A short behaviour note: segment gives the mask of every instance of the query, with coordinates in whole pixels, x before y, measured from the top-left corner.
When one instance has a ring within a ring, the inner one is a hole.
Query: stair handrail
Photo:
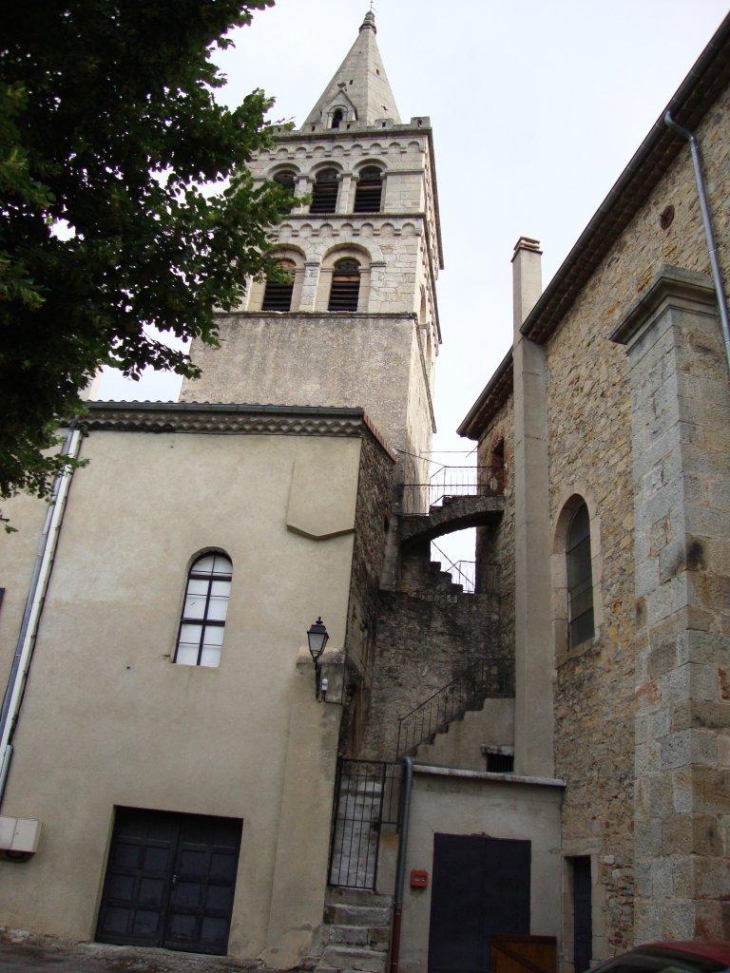
[[[487,660],[479,660],[461,673],[399,719],[396,760],[406,755],[412,755],[420,744],[433,735],[444,730],[449,724],[467,711],[468,707],[486,699],[488,689],[487,672]],[[420,730],[416,729],[420,719]]]
[[[476,564],[472,561],[460,560],[456,562],[450,560],[449,556],[432,540],[431,545],[447,562],[446,572],[449,573],[453,571],[457,573],[460,579],[457,583],[462,584],[465,593],[473,593],[475,588],[474,580],[462,571],[459,565],[463,563]]]

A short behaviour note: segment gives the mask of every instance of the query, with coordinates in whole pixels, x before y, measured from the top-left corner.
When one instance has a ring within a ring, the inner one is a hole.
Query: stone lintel
[[[699,310],[710,311],[716,307],[716,297],[711,279],[708,275],[669,265],[664,265],[641,296],[634,302],[610,336],[610,340],[616,343],[627,345],[630,350],[669,307],[685,310]]]

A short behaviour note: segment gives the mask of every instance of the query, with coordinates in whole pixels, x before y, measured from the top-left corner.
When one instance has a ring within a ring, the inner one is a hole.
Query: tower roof
[[[340,127],[335,115],[339,109],[341,113],[339,117],[343,123],[354,123],[359,127],[375,125],[377,121],[388,118],[400,124],[400,118],[393,94],[388,81],[376,40],[375,15],[369,10],[360,26],[358,36],[342,63],[305,121],[304,126],[316,125],[325,128]]]

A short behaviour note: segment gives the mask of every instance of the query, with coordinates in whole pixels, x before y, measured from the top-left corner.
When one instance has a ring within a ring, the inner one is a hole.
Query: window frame
[[[351,256],[343,256],[334,262],[328,298],[328,312],[351,313],[357,312],[359,306],[360,292],[362,285],[362,266],[359,260]],[[343,267],[346,264],[353,264],[357,269]],[[333,306],[333,302],[337,304],[348,304],[348,306]],[[355,287],[355,272],[357,278]],[[354,295],[354,303],[352,299]]]
[[[321,215],[326,216],[336,213],[339,200],[341,172],[333,166],[328,166],[319,170],[314,175],[311,192],[311,201],[308,214],[317,216]],[[323,194],[321,187],[318,195],[318,186],[327,188],[327,192]],[[329,188],[334,185],[334,192]],[[332,173],[332,179],[327,175]],[[326,208],[322,207],[326,203]]]
[[[291,277],[285,282],[267,278],[264,285],[264,290],[261,302],[261,310],[267,312],[290,313],[292,309],[293,303],[295,280],[297,267],[295,261],[285,256],[278,259],[278,263],[281,269]],[[271,306],[277,304],[277,299],[282,297],[288,295],[288,303],[286,307],[280,306]]]
[[[217,662],[213,665],[203,662],[204,649],[212,647],[205,642],[206,631],[210,628],[218,628],[225,630],[232,585],[233,567],[231,557],[224,551],[216,549],[199,553],[193,560],[187,573],[184,596],[172,662],[177,665],[183,665],[195,668],[219,668],[221,659],[223,644],[223,635],[217,647],[218,652]],[[188,646],[196,644],[182,638],[184,626],[198,626],[200,630],[197,645],[197,656],[195,662],[184,662],[179,660],[180,650],[183,645]],[[202,615],[198,617],[188,616],[189,598],[200,594],[190,591],[191,581],[207,581],[207,589],[205,593],[205,604]],[[225,595],[225,608],[222,619],[209,617],[214,582],[228,581],[228,586]],[[196,571],[196,565],[210,557],[214,558],[211,572]],[[230,570],[226,572],[216,572],[216,558],[222,558],[228,565]]]
[[[353,213],[357,215],[363,215],[382,212],[385,181],[383,169],[379,166],[370,164],[360,169],[357,175],[353,205]],[[376,180],[366,178],[369,173],[378,173],[377,184],[379,188],[376,206],[371,205],[375,197],[375,188]]]
[[[566,565],[567,617],[568,644],[569,648],[574,648],[592,639],[595,634],[595,626],[590,528],[590,515],[586,502],[582,501],[574,507],[567,527],[565,551]]]

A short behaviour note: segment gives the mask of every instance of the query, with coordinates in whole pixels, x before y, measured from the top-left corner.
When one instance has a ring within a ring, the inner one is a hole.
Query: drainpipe
[[[671,112],[667,111],[664,116],[665,124],[688,140],[690,145],[697,187],[714,283],[723,333],[728,368],[730,371],[730,325],[728,319],[728,311],[721,271],[717,255],[717,247],[714,236],[711,217],[702,168],[700,151],[699,146],[694,134],[677,123],[671,116]]]
[[[0,715],[0,804],[3,797],[13,751],[11,741],[21,706],[25,684],[30,667],[35,644],[37,631],[54,559],[57,542],[71,481],[72,472],[68,470],[59,473],[55,478],[41,536],[39,541],[19,636]],[[74,420],[68,430],[62,454],[74,459],[79,455],[82,435]]]
[[[390,960],[390,973],[398,973],[399,967],[399,959],[402,911],[404,892],[407,846],[411,798],[413,778],[413,761],[411,757],[407,756],[402,759],[404,769],[402,802],[401,807],[401,833],[398,851],[394,897],[394,905]]]

